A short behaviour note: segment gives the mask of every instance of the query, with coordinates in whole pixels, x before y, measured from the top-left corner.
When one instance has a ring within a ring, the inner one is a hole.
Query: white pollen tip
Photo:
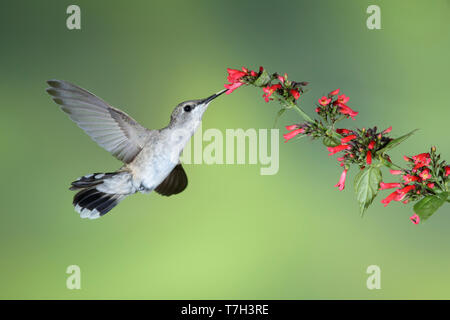
[[[93,174],[89,174],[84,176],[85,178],[89,178],[93,176]]]

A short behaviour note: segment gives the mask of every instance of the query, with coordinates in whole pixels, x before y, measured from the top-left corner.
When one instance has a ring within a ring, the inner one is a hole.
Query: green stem
[[[291,103],[291,105],[303,118],[305,120],[309,122],[313,122],[313,119],[306,114],[301,108],[302,107],[300,107],[294,103]]]

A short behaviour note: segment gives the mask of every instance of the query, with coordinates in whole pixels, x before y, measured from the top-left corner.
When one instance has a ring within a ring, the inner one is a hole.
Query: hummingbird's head
[[[211,101],[226,92],[226,89],[223,90],[208,97],[208,98],[196,100],[191,100],[180,103],[173,111],[171,117],[170,125],[179,127],[187,129],[191,129],[195,130],[198,125],[201,121],[204,113],[208,107]]]

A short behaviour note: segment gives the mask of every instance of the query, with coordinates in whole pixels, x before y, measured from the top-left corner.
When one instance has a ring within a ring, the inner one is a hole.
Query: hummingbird
[[[84,89],[66,81],[58,80],[50,80],[46,82],[51,87],[46,89],[56,104],[82,129],[96,142],[119,160],[123,162],[123,166],[115,172],[95,173],[89,174],[79,178],[71,183],[70,190],[77,191],[73,199],[73,205],[82,218],[96,219],[106,214],[125,198],[138,192],[147,193],[154,191],[164,196],[169,196],[180,193],[187,187],[188,181],[187,176],[180,162],[180,156],[184,148],[201,123],[203,115],[207,109],[211,101],[224,93],[226,89],[216,93],[204,99],[192,100],[185,101],[177,105],[171,113],[170,122],[166,127],[159,129],[148,129],[142,126],[126,113],[110,105],[100,98]]]

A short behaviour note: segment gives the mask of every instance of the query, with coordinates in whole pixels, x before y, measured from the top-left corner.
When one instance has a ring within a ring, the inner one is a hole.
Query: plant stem
[[[291,103],[291,105],[303,118],[305,120],[309,122],[313,122],[313,119],[306,114],[301,108],[302,107],[300,107],[294,103]]]

